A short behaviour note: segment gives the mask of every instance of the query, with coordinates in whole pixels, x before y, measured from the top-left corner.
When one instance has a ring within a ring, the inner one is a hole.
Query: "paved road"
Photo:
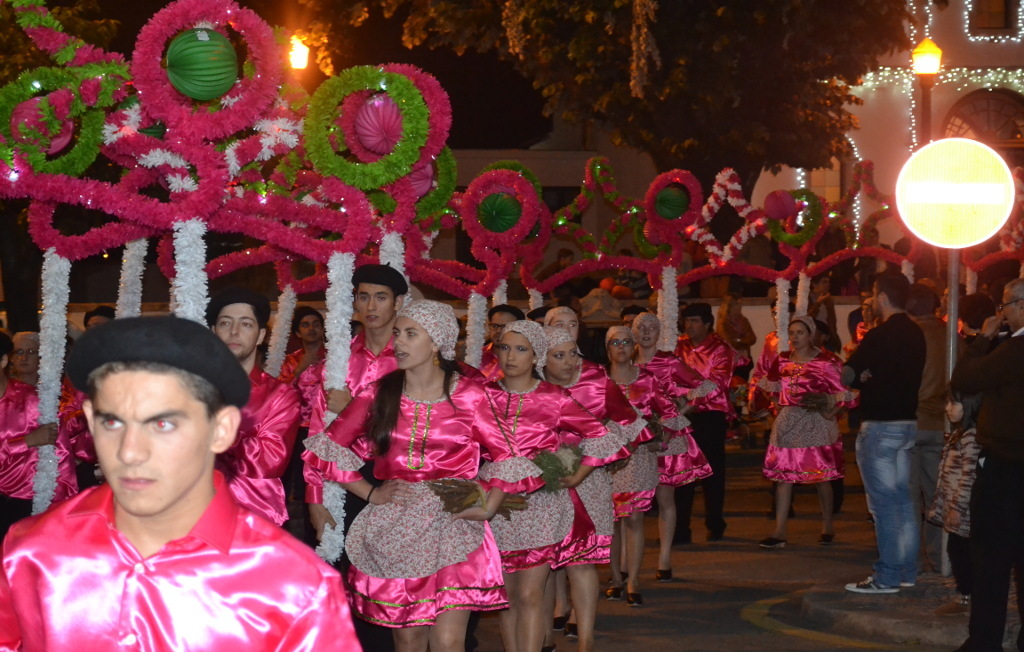
[[[918,650],[925,652],[953,649],[957,646],[920,646],[833,632],[829,623],[808,621],[801,614],[801,593],[814,587],[837,586],[867,577],[875,554],[872,526],[868,523],[863,491],[853,460],[851,439],[847,438],[847,499],[836,523],[837,544],[827,548],[816,544],[821,522],[814,488],[798,489],[795,502],[798,517],[790,523],[789,544],[784,550],[762,551],[755,543],[771,533],[772,523],[764,514],[769,505],[768,484],[760,477],[761,450],[729,449],[728,491],[726,504],[728,527],[724,541],[704,543],[699,491],[695,505],[694,544],[676,547],[673,557],[674,582],[665,584],[654,584],[656,519],[647,518],[648,548],[644,566],[645,579],[652,578],[643,589],[646,607],[632,610],[622,602],[600,602],[598,622],[598,650],[622,652],[772,650],[797,652],[839,650]],[[480,652],[502,652],[496,618],[484,618],[478,633]],[[556,634],[559,652],[576,651],[576,644]],[[958,617],[966,636],[966,616]],[[935,596],[935,606],[940,605],[946,596]],[[868,597],[869,602],[892,597]]]

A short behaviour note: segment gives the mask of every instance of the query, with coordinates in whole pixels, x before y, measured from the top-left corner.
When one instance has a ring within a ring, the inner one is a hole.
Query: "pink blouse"
[[[35,494],[33,484],[38,456],[38,447],[28,447],[24,438],[39,426],[38,398],[35,387],[9,378],[8,383],[0,402],[0,494],[12,498],[31,500]],[[58,436],[55,446],[58,463],[58,474],[53,502],[61,501],[77,493],[78,488],[73,455],[67,429],[58,427]]]
[[[799,406],[805,394],[824,394],[832,396],[838,405],[849,408],[856,406],[858,399],[856,394],[843,385],[841,381],[842,362],[838,356],[821,348],[810,361],[800,363],[792,359],[793,352],[788,351],[780,354],[769,369],[766,377],[761,383],[762,387],[777,395],[777,403],[781,406]]]
[[[699,345],[694,346],[687,335],[683,335],[678,342],[674,353],[702,377],[715,383],[715,390],[704,396],[695,398],[691,403],[695,412],[719,411],[726,413],[727,417],[733,416],[733,409],[729,396],[729,392],[734,365],[733,360],[734,352],[716,333],[709,333]]]
[[[636,444],[648,441],[654,437],[653,433],[646,428],[646,423],[638,414],[619,386],[612,380],[601,366],[589,361],[584,361],[577,379],[573,384],[565,388],[576,401],[592,415],[604,422],[613,422],[619,425],[623,432],[626,442]],[[575,438],[569,442],[577,446],[583,441]]]
[[[346,379],[346,386],[353,397],[357,396],[386,374],[397,369],[397,362],[394,356],[393,336],[379,354],[374,354],[366,345],[365,332],[360,332],[352,341],[348,373]],[[309,424],[309,432],[314,435],[323,432],[327,406],[327,399],[323,381],[324,362],[309,366],[307,372],[315,367],[314,377],[319,379],[311,401],[312,406]]]
[[[299,396],[297,391],[254,366],[250,375],[251,391],[249,401],[243,409],[241,421],[235,443],[217,458],[217,467],[227,478],[231,492],[238,503],[279,525],[288,519],[283,485],[280,479],[286,468],[293,448],[299,420]]]
[[[389,450],[384,455],[377,455],[373,444],[366,435],[367,423],[375,392],[363,392],[352,401],[326,431],[309,439],[302,457],[305,462],[304,474],[307,481],[306,502],[322,503],[323,481],[328,480],[341,483],[358,481],[362,477],[358,472],[367,460],[375,459],[374,474],[379,480],[400,479],[411,482],[447,478],[476,479],[482,458],[501,464],[499,474],[488,483],[511,493],[533,491],[542,485],[539,469],[506,443],[503,432],[496,424],[482,386],[460,376],[451,394],[451,401],[444,399],[430,403],[416,402],[403,395]]]

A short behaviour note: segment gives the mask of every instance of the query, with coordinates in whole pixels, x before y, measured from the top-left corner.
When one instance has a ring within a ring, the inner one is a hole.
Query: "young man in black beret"
[[[257,364],[257,347],[265,340],[270,313],[269,301],[265,296],[242,287],[232,287],[211,298],[207,311],[207,323],[231,351],[250,381],[250,397],[243,409],[237,438],[232,446],[218,457],[217,469],[223,473],[237,502],[280,526],[288,519],[284,487],[282,480],[294,447],[300,416],[299,394],[294,388],[265,373]]]
[[[89,395],[84,407],[107,484],[92,488],[44,513],[16,524],[4,540],[0,592],[0,649],[59,652],[87,649],[184,650],[271,650],[358,649],[339,575],[289,534],[234,502],[223,475],[214,470],[215,458],[232,446],[251,387],[243,370],[223,343],[203,325],[173,317],[119,319],[85,333],[68,359],[68,372],[75,386]]]
[[[85,331],[99,326],[116,318],[115,310],[111,306],[105,305],[100,305],[85,313],[83,317],[83,327]]]

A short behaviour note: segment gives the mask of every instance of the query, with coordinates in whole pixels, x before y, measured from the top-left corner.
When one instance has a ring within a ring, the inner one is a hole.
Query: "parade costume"
[[[294,388],[281,382],[254,366],[249,375],[251,386],[250,399],[243,409],[236,440],[229,449],[217,457],[217,467],[227,479],[230,490],[240,505],[263,516],[279,526],[288,520],[282,476],[292,453],[299,421],[299,394]]]
[[[367,345],[365,332],[361,332],[352,339],[346,386],[352,397],[358,396],[375,382],[388,373],[397,369],[397,363],[394,356],[394,337],[390,338],[382,350],[376,355]],[[323,381],[326,362],[322,361],[309,367],[303,375],[310,374],[318,381],[312,391],[309,432],[315,435],[323,432],[326,426],[325,420],[327,411],[327,396]]]
[[[145,559],[116,527],[113,494],[108,484],[92,488],[38,516],[16,523],[3,543],[3,572],[0,576],[0,649],[33,652],[63,652],[126,649],[157,652],[187,650],[359,650],[339,576],[307,548],[284,531],[236,504],[219,472],[214,477],[215,496],[188,534]]]
[[[760,383],[761,387],[773,394],[780,409],[773,425],[764,463],[764,476],[772,481],[798,484],[818,483],[844,477],[843,445],[836,419],[826,419],[821,413],[800,407],[804,397],[810,394],[824,394],[830,396],[836,405],[853,408],[857,402],[855,394],[841,384],[842,361],[833,353],[820,349],[810,361],[802,362],[793,361],[793,353],[788,351],[779,354]]]

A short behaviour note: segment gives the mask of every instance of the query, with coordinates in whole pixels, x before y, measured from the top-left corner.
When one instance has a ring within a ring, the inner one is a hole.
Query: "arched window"
[[[985,89],[970,93],[957,102],[947,116],[943,130],[944,137],[963,137],[979,140],[993,147],[1024,147],[1024,97],[1012,91],[1004,89]]]

